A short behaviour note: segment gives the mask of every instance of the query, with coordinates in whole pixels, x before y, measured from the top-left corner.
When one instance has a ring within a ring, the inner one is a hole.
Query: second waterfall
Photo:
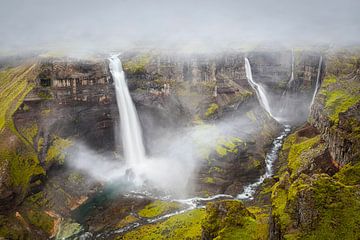
[[[110,71],[112,75],[115,86],[116,98],[120,117],[122,142],[123,144],[125,161],[129,167],[133,167],[137,164],[142,162],[146,159],[145,154],[145,150],[142,137],[142,132],[141,127],[137,113],[136,109],[130,95],[129,90],[125,78],[125,74],[122,68],[121,61],[117,55],[116,55],[109,58],[110,63],[109,65]]]

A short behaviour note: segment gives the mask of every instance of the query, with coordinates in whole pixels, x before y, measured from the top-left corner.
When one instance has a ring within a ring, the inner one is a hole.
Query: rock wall
[[[271,188],[270,239],[287,239],[291,238],[300,239],[358,239],[360,235],[358,223],[360,217],[352,212],[360,211],[359,198],[359,158],[360,140],[359,129],[360,125],[359,118],[360,91],[359,72],[359,54],[355,52],[337,52],[328,55],[325,76],[320,89],[317,95],[309,117],[308,124],[299,129],[289,136],[284,143],[277,166],[277,177],[276,182]]]

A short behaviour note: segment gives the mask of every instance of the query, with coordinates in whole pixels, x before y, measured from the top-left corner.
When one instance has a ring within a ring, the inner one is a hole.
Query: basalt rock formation
[[[356,239],[360,237],[359,226],[359,216],[355,213],[360,211],[359,191],[359,107],[360,102],[359,61],[359,54],[351,52],[343,52],[330,56],[327,62],[326,74],[309,116],[308,123],[289,136],[284,144],[278,164],[277,176],[278,180],[271,188],[271,204],[270,239],[287,239],[291,238],[302,239]]]
[[[100,59],[82,60],[52,58],[48,59],[37,59],[31,64],[5,69],[1,73],[2,80],[1,101],[6,103],[5,115],[1,117],[1,149],[0,208],[1,220],[0,235],[14,239],[23,238],[44,239],[55,236],[59,229],[71,229],[76,232],[82,229],[77,223],[62,221],[62,219],[71,217],[71,212],[102,188],[99,184],[89,181],[80,173],[67,169],[66,149],[76,142],[81,142],[100,153],[122,152],[122,143],[116,136],[119,123],[114,90],[107,60]],[[264,85],[272,94],[271,102],[276,105],[287,86],[291,73],[291,51],[279,52],[225,53],[210,55],[176,55],[165,53],[124,53],[121,58],[131,94],[137,108],[143,129],[147,152],[152,153],[156,147],[152,141],[164,133],[164,129],[176,131],[187,126],[212,124],[221,120],[246,116],[245,121],[259,131],[249,136],[246,140],[234,136],[224,136],[215,149],[208,150],[194,179],[196,195],[210,195],[219,193],[238,194],[245,185],[255,181],[265,170],[264,156],[280,127],[259,105],[255,94],[247,82],[244,65],[244,55],[253,63],[254,79]],[[322,162],[330,155],[335,165],[327,170],[332,174],[341,166],[353,161],[358,155],[356,136],[349,144],[343,136],[351,130],[346,119],[358,119],[356,108],[341,115],[334,130],[322,120],[324,112],[318,98],[311,115],[315,126],[322,135],[324,150],[319,151],[318,158],[314,162],[319,162],[317,169],[325,168]],[[299,52],[295,62],[295,84],[289,91],[300,97],[312,95],[316,80],[319,53]],[[86,223],[98,225],[95,215],[91,215]],[[304,113],[303,106],[298,104],[299,113]],[[145,204],[141,202],[137,205],[140,209]],[[119,203],[113,203],[112,207],[117,208]],[[105,229],[111,226],[99,224]],[[82,191],[76,190],[81,185]],[[113,157],[115,162],[120,159]]]

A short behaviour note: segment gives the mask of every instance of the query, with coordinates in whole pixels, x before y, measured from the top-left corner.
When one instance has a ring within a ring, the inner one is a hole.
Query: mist
[[[200,167],[205,164],[208,155],[215,151],[215,148],[222,142],[235,136],[245,142],[258,133],[259,130],[251,120],[244,115],[233,118],[227,118],[212,124],[205,124],[203,123],[179,129],[176,132],[171,129],[162,129],[161,133],[157,139],[152,139],[152,146],[156,146],[156,150],[147,154],[146,160],[134,166],[129,166],[121,155],[117,156],[105,153],[97,153],[81,142],[75,142],[74,146],[67,152],[68,159],[67,163],[70,168],[78,169],[95,181],[99,181],[104,184],[117,183],[127,183],[130,188],[126,190],[151,192],[152,188],[158,195],[162,191],[162,194],[174,196],[186,196],[190,194],[193,188],[194,179]]]
[[[345,45],[359,43],[359,17],[360,2],[356,0],[330,0],[325,2],[321,0],[290,1],[286,0],[271,0],[237,1],[233,0],[217,1],[184,0],[176,1],[156,0],[152,1],[140,0],[107,0],[103,1],[93,0],[64,1],[48,0],[4,0],[0,12],[0,54],[11,54],[32,51],[50,51],[70,53],[76,51],[108,51],[113,49],[148,48],[180,49],[186,51],[211,51],[230,48],[250,48],[265,43],[274,46],[274,42],[281,46],[299,46],[323,44],[328,45]]]

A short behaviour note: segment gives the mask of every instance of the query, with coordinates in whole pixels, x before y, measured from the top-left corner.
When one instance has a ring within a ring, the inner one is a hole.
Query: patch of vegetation
[[[273,216],[279,224],[282,229],[283,233],[284,232],[291,221],[289,213],[286,210],[287,202],[288,198],[287,193],[285,186],[288,184],[287,181],[288,176],[285,175],[282,179],[273,186],[272,191],[271,199],[272,205],[272,214]]]
[[[29,78],[33,77],[32,72],[36,65],[29,66],[21,66],[14,68],[10,68],[0,72],[2,77],[0,83],[0,132],[4,127],[6,123],[12,121],[11,117],[13,114],[21,104],[26,96],[35,85],[29,81]]]
[[[50,92],[48,91],[43,90],[41,91],[37,94],[42,100],[49,100],[53,98]]]
[[[47,152],[45,161],[48,163],[48,162],[52,161],[56,161],[60,163],[63,163],[65,159],[65,155],[64,150],[71,145],[71,141],[70,140],[61,138],[57,136],[53,136],[52,144],[50,146]]]
[[[51,233],[53,227],[54,221],[54,219],[44,212],[40,211],[33,210],[29,210],[26,214],[26,217],[30,224],[31,224],[39,228],[45,232],[49,234]]]
[[[215,172],[218,173],[225,173],[225,170],[217,166],[214,166],[210,168],[208,173],[210,174]]]
[[[201,223],[205,216],[205,209],[195,209],[182,214],[176,215],[162,222],[157,223],[143,226],[136,229],[116,238],[116,239],[131,240],[155,240],[153,239],[160,240],[162,239],[171,240],[185,239],[190,240],[201,240]]]
[[[157,200],[149,204],[143,209],[138,212],[139,216],[148,218],[152,218],[169,212],[179,209],[181,206],[181,204],[177,202],[163,201]]]
[[[35,175],[44,174],[44,170],[39,164],[37,157],[33,152],[25,151],[21,153],[18,153],[9,149],[5,149],[0,151],[1,160],[8,161],[11,179],[13,186],[22,186],[25,190],[32,176]]]
[[[150,62],[151,58],[150,55],[140,55],[142,56],[138,56],[128,61],[124,61],[123,66],[124,69],[126,73],[134,74],[138,74],[143,73],[146,71],[146,67]]]
[[[37,136],[38,132],[38,126],[36,122],[30,122],[30,124],[24,124],[24,125],[19,127],[19,130],[24,137],[28,142],[32,144],[35,137]]]
[[[319,135],[314,137],[298,143],[293,143],[290,148],[288,155],[288,166],[291,171],[291,176],[292,178],[297,175],[301,166],[306,165],[309,160],[306,156],[306,152],[310,150],[312,148],[317,144],[318,144],[320,140],[320,136]]]
[[[224,200],[211,203],[208,204],[206,208],[206,216],[202,224],[203,230],[203,236],[207,239],[245,239],[243,240],[252,239],[268,239],[268,231],[267,214],[263,213],[261,209],[252,207],[251,212],[245,208],[241,201],[231,200]]]
[[[10,216],[0,215],[0,238],[7,239],[29,239],[29,236],[27,232],[23,227],[17,220],[15,217],[15,213],[14,216]]]
[[[325,78],[324,78],[323,82],[321,84],[322,87],[325,88],[326,88],[333,84],[337,82],[337,80],[335,76],[329,76]]]
[[[304,190],[305,192],[312,193],[315,205],[313,211],[317,211],[319,216],[314,223],[316,226],[304,232],[302,239],[322,240],[323,239],[360,239],[360,215],[358,214],[360,210],[360,205],[359,194],[360,190],[358,186],[350,187],[335,181],[330,177],[326,175],[322,175],[316,177],[310,189],[309,188]]]
[[[212,103],[208,108],[205,114],[206,117],[208,118],[216,114],[219,108],[219,105],[215,103]]]
[[[214,184],[215,183],[215,179],[211,177],[207,177],[203,179],[203,182],[207,184]]]
[[[122,228],[138,220],[138,218],[136,218],[136,217],[132,215],[129,215],[124,218],[118,223],[117,223],[116,227],[118,228]]]
[[[360,163],[358,163],[354,165],[350,164],[348,164],[341,168],[340,171],[333,177],[342,183],[348,185],[359,185],[360,183]]]
[[[232,153],[237,154],[238,152],[238,148],[243,142],[240,138],[232,137],[229,137],[225,138],[220,138],[217,143],[216,147],[216,151],[219,156],[222,157],[226,156],[228,153]]]
[[[330,111],[330,119],[336,124],[338,123],[339,119],[339,114],[343,112],[346,112],[350,107],[354,105],[358,102],[360,101],[360,95],[351,95],[348,93],[342,90],[335,90],[333,91],[329,91],[326,95],[326,97],[325,108]]]

